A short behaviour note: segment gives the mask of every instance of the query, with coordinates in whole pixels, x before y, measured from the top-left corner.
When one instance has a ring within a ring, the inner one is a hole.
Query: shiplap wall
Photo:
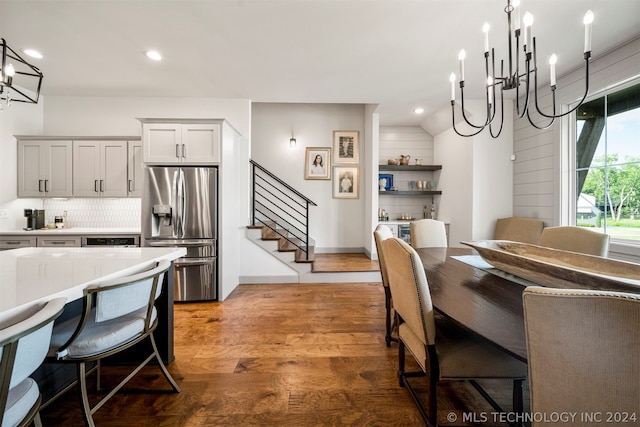
[[[514,151],[516,158],[514,165],[514,181],[513,214],[517,216],[537,217],[545,220],[545,226],[568,225],[572,222],[571,198],[575,197],[569,186],[574,183],[570,173],[571,169],[568,145],[569,138],[568,121],[562,122],[558,120],[552,127],[545,131],[535,130],[526,119],[514,120]],[[597,96],[599,91],[640,74],[640,36],[605,54],[594,52],[590,67],[590,97]],[[584,69],[579,69],[558,78],[557,104],[567,104],[580,99],[584,90]],[[540,86],[539,95],[548,94],[540,99],[540,106],[543,111],[550,111],[551,99],[547,81]],[[613,244],[610,251],[610,256],[615,257],[616,249]],[[630,258],[620,257],[637,261],[640,255]]]
[[[379,134],[379,164],[387,164],[389,158],[400,159],[401,155],[410,155],[410,164],[415,165],[415,159],[421,159],[423,165],[434,163],[434,146],[433,137],[420,127],[387,127],[381,126]],[[432,198],[423,196],[402,196],[380,195],[378,201],[378,207],[387,210],[390,220],[395,220],[405,213],[415,218],[422,218],[424,206],[430,211]],[[381,173],[393,175],[394,185],[400,190],[410,190],[409,181],[428,180],[435,182],[437,189],[437,172],[424,172],[382,171]]]

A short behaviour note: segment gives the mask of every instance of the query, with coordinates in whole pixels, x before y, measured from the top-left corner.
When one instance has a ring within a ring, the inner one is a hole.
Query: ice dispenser
[[[170,236],[173,234],[172,223],[172,207],[169,205],[153,205],[152,209],[153,219],[152,233],[155,237]]]

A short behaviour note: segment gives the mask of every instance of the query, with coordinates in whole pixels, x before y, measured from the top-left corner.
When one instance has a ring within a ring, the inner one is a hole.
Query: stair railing
[[[309,235],[309,207],[318,205],[268,170],[254,161],[250,160],[252,167],[252,197],[251,202],[252,206],[251,221],[254,226],[261,225],[270,229],[306,254],[306,259],[309,260],[309,249],[311,242]]]

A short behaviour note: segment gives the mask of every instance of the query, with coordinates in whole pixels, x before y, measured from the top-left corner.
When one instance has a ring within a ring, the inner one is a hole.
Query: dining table
[[[483,268],[483,263],[477,252],[472,248],[442,247],[422,248],[416,250],[420,257],[424,267],[434,309],[458,325],[479,336],[520,360],[527,362],[527,354],[522,295],[525,288],[533,283],[490,268]]]

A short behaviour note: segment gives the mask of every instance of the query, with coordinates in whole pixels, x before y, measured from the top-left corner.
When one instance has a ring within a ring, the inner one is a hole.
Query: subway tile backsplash
[[[109,228],[113,227],[132,228],[141,228],[141,198],[115,198],[111,199],[87,198],[72,198],[70,199],[44,199],[43,207],[45,210],[45,219],[46,223],[54,223],[54,217],[58,215],[62,216],[65,210],[67,211],[67,224],[71,227],[102,227]]]

